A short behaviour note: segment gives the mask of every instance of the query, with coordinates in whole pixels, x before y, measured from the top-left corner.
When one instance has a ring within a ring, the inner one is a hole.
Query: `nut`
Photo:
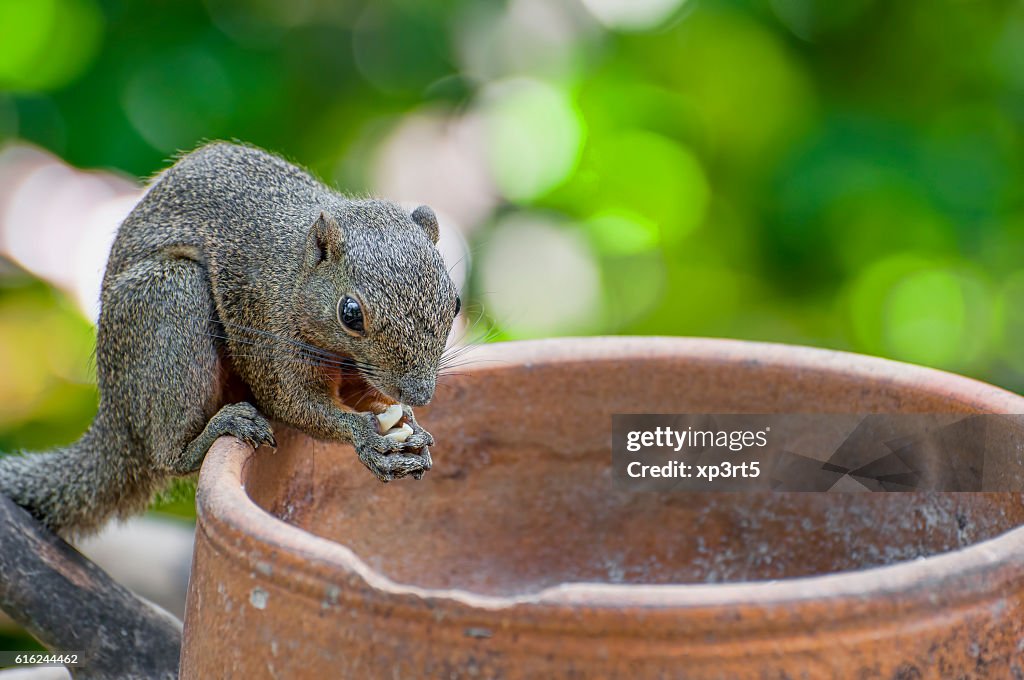
[[[395,425],[403,416],[403,410],[401,404],[393,404],[377,416],[380,426],[380,432],[388,432],[393,429]]]
[[[404,442],[413,434],[413,430],[407,423],[403,423],[400,427],[392,428],[383,436],[398,442]]]

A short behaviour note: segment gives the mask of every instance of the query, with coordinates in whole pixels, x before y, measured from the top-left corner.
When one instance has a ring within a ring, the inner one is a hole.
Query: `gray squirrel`
[[[320,439],[352,442],[362,463],[382,481],[411,475],[417,478],[430,469],[432,436],[416,423],[411,407],[427,404],[434,393],[438,369],[461,300],[436,248],[440,230],[434,213],[424,205],[409,214],[386,200],[348,200],[285,160],[253,147],[217,142],[188,153],[158,176],[118,230],[104,275],[95,355],[100,399],[94,422],[76,443],[52,451],[0,457],[0,490],[61,536],[80,536],[94,531],[110,519],[141,512],[171,478],[196,472],[216,437],[231,434],[253,446],[277,446],[269,420],[283,423]],[[377,415],[398,402],[407,440],[384,436]]]

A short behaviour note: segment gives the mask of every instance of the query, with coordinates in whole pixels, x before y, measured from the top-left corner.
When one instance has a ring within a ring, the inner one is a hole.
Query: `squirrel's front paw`
[[[425,448],[422,454],[404,454],[400,453],[384,454],[374,450],[368,450],[357,449],[360,461],[381,481],[385,483],[398,478],[410,475],[417,479],[421,479],[425,471],[429,470],[432,464],[429,453]]]
[[[269,423],[265,417],[252,405],[247,402],[240,402],[223,406],[211,420],[207,427],[216,431],[221,435],[232,435],[255,448],[265,444],[276,449],[277,443]]]
[[[209,421],[201,434],[188,444],[183,452],[172,459],[169,464],[170,469],[179,474],[188,474],[198,470],[209,448],[218,437],[231,434],[256,449],[263,443],[276,449],[277,443],[269,423],[254,406],[246,402],[240,402],[223,406]]]
[[[353,442],[360,460],[377,478],[384,482],[410,475],[419,480],[432,465],[432,461],[426,442],[434,443],[431,436],[414,423],[409,426],[413,428],[413,433],[404,441],[380,434],[376,414],[366,414],[365,428],[355,435]]]

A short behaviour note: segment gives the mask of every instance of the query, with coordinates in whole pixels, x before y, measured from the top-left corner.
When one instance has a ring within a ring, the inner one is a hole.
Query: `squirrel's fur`
[[[361,460],[383,481],[410,474],[418,477],[430,467],[430,435],[417,425],[409,406],[424,405],[433,395],[437,369],[458,305],[457,293],[435,246],[439,228],[431,210],[422,206],[410,215],[388,201],[346,199],[282,159],[255,148],[217,142],[192,151],[156,178],[141,201],[120,226],[104,276],[96,352],[100,405],[93,424],[77,443],[53,451],[0,457],[0,491],[64,536],[90,533],[111,518],[141,512],[170,478],[195,472],[215,438],[229,433],[251,444],[277,446],[268,420],[284,423],[319,438],[353,442]],[[373,414],[393,402],[404,402],[404,419],[415,431],[404,444],[380,435]],[[346,331],[339,321],[338,302],[346,295],[358,300],[365,318],[365,335]]]

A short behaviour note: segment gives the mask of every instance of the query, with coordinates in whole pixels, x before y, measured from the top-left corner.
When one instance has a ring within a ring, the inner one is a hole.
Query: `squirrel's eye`
[[[457,296],[456,301],[455,310],[455,314],[456,316],[460,313],[461,309],[461,297]]]
[[[339,302],[338,309],[338,318],[341,324],[348,330],[361,334],[365,332],[363,314],[360,305],[356,300],[349,296],[343,296]]]

